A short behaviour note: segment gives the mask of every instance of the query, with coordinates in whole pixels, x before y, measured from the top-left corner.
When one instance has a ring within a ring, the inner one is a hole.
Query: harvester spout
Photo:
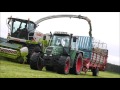
[[[89,36],[92,37],[92,28],[91,21],[88,17],[79,15],[75,18],[83,19],[87,21],[89,25]]]
[[[53,16],[48,16],[40,19],[35,22],[36,26],[37,25],[43,21],[50,19],[57,18],[69,17],[70,18],[77,18],[86,20],[88,23],[90,28],[89,32],[89,36],[92,37],[92,31],[91,20],[87,17],[79,15],[51,15]]]

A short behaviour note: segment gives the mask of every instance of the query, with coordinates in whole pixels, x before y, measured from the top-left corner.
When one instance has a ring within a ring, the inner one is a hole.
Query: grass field
[[[120,78],[120,74],[109,72],[105,71],[105,72],[100,71],[102,72],[99,72],[99,76],[92,76],[92,72],[87,72],[86,76],[83,71],[80,75],[68,74],[69,75],[58,74],[55,72],[49,72],[45,70],[45,67],[42,71],[34,70],[30,69],[30,66],[27,64],[21,64],[9,61],[5,60],[7,59],[1,58],[0,59],[0,78]]]

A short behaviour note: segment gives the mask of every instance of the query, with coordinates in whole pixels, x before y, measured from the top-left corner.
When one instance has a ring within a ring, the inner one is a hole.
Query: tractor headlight
[[[44,54],[44,56],[47,56],[47,54]]]
[[[52,56],[52,54],[48,55],[51,56]]]

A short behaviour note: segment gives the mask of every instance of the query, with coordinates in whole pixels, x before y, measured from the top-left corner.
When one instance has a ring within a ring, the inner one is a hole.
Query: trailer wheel
[[[70,69],[70,73],[74,74],[79,75],[82,70],[83,65],[82,54],[80,52],[74,62],[73,68]]]
[[[91,69],[93,77],[94,76],[98,76],[99,72],[99,69],[97,68],[93,69]]]
[[[44,63],[43,59],[40,57],[40,52],[38,53],[34,52],[31,56],[30,61],[30,68],[36,70],[40,70],[41,71],[43,69]]]
[[[105,71],[106,70],[106,66],[103,66],[102,71]]]
[[[45,67],[47,71],[53,71],[55,69],[53,67],[49,66],[46,65]]]
[[[59,59],[56,67],[57,73],[64,74],[68,74],[70,69],[70,57],[61,56],[60,59]]]

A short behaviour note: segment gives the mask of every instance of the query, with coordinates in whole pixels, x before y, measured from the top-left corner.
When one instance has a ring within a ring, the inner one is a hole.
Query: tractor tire
[[[47,71],[54,71],[54,68],[50,66],[48,66],[46,65],[45,67]]]
[[[99,69],[97,68],[93,69],[91,69],[93,77],[94,76],[98,76],[99,72]]]
[[[30,64],[30,60],[31,56],[34,51],[34,46],[30,46],[28,47],[29,53],[27,57],[27,64]]]
[[[30,61],[30,68],[36,70],[40,70],[41,71],[43,69],[44,65],[44,61],[40,56],[40,52],[36,53],[35,51],[31,56]]]
[[[70,73],[78,75],[81,73],[83,65],[82,55],[83,54],[79,53],[75,60],[72,68],[70,69]]]
[[[41,51],[39,46],[29,46],[29,53],[27,57],[28,59],[27,60],[27,64],[30,64],[30,59],[32,54],[35,52],[37,53]]]
[[[58,61],[56,68],[57,73],[62,74],[68,74],[70,69],[70,57],[68,56],[69,57],[63,56],[62,55]]]

